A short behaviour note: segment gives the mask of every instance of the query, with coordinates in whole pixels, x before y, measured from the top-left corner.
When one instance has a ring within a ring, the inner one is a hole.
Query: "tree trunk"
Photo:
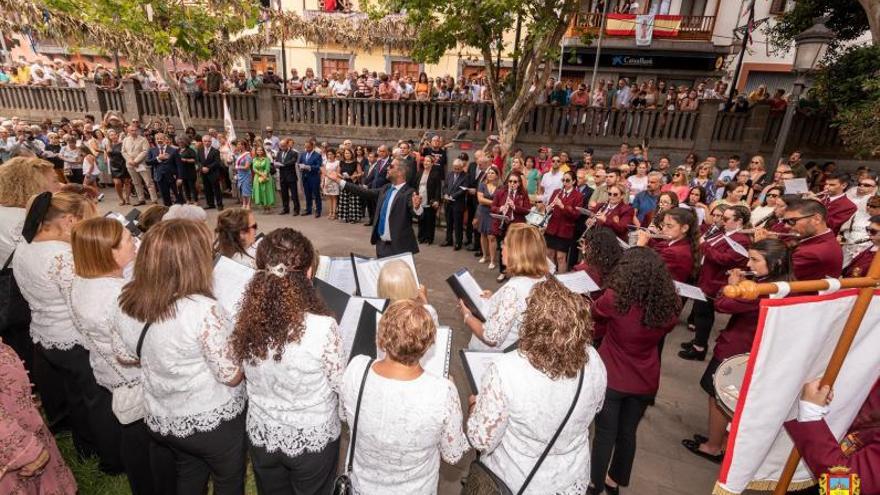
[[[176,79],[171,76],[166,67],[164,59],[159,59],[152,64],[167,86],[169,94],[173,100],[178,111],[178,115],[180,119],[184,131],[191,123],[191,118],[188,107],[188,97],[181,89],[179,84]]]
[[[880,0],[858,0],[866,12],[868,18],[869,26],[872,38],[873,44],[880,44]]]

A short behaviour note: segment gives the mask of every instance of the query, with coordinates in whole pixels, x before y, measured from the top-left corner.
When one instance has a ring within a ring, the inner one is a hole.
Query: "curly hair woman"
[[[583,270],[594,280],[599,287],[603,287],[604,282],[610,274],[624,251],[616,234],[608,228],[597,226],[587,230],[579,246],[583,257],[581,263],[575,266],[574,270]],[[595,298],[602,293],[591,294]]]
[[[660,372],[659,343],[674,327],[682,307],[666,265],[658,254],[649,248],[633,247],[622,255],[610,277],[605,293],[595,302],[592,309],[596,327],[596,337],[604,337],[598,351],[608,370],[608,384],[604,405],[596,419],[596,434],[592,451],[591,483],[588,493],[598,494],[605,490],[609,493],[617,493],[619,487],[629,484],[636,447],[636,432],[643,413],[656,394],[659,387]]]
[[[329,493],[332,487],[339,449],[340,421],[338,411],[338,399],[346,360],[336,322],[315,292],[311,283],[313,261],[316,254],[310,241],[301,233],[289,227],[270,232],[259,245],[256,254],[256,274],[246,288],[238,319],[230,342],[235,358],[242,361],[249,399],[247,426],[250,456],[260,493]]]
[[[215,231],[214,252],[215,256],[220,255],[227,257],[243,265],[255,268],[255,257],[253,253],[253,246],[256,240],[257,224],[254,215],[250,210],[241,208],[229,208],[218,215]]]
[[[22,240],[21,234],[26,214],[26,208],[28,201],[33,195],[48,191],[57,192],[59,185],[51,163],[35,157],[17,157],[6,161],[0,169],[0,263],[4,263],[16,247]]]
[[[589,456],[589,426],[601,406],[607,385],[606,370],[596,350],[591,346],[592,322],[588,305],[584,298],[568,290],[553,277],[535,285],[528,299],[528,308],[524,315],[518,352],[505,353],[490,365],[483,378],[479,393],[468,422],[468,435],[472,444],[481,454],[481,461],[513,490],[520,490],[526,476],[520,466],[533,466],[556,431],[575,399],[578,404],[550,452],[529,484],[529,493],[572,493],[587,483]]]

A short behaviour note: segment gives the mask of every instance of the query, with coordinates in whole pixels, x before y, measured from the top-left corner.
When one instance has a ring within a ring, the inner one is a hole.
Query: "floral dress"
[[[330,180],[325,176],[323,179],[322,191],[324,195],[331,196],[338,196],[341,191],[337,182]],[[325,160],[323,168],[323,174],[327,174],[331,172],[339,172],[340,169],[339,160],[329,161]]]
[[[255,205],[262,206],[274,206],[275,202],[275,192],[274,179],[271,173],[272,169],[271,160],[267,157],[258,157],[253,159],[252,163],[254,176],[253,191],[253,200]]]

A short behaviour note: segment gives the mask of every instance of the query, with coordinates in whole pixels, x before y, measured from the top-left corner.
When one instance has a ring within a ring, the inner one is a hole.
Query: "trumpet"
[[[872,238],[867,238],[860,240],[856,241],[844,242],[840,242],[841,246],[856,245],[866,244],[867,243],[872,242]]]
[[[797,238],[802,236],[798,233],[794,232],[776,232],[765,229],[767,234],[768,235],[774,237],[793,237]],[[747,229],[739,230],[738,233],[749,234],[754,234],[759,229]]]

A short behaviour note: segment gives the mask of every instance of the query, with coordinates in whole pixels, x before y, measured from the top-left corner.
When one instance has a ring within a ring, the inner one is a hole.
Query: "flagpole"
[[[728,96],[726,106],[727,108],[731,108],[733,99],[734,90],[737,85],[748,43],[751,37],[751,26],[754,22],[754,17],[755,1],[751,0],[747,22],[742,44],[741,49],[730,87],[728,89]]]
[[[606,23],[608,8],[610,4],[610,0],[605,0],[602,13],[601,14],[600,29],[597,44],[594,63],[591,80],[590,88],[591,94],[596,90],[596,81],[602,45]]]

